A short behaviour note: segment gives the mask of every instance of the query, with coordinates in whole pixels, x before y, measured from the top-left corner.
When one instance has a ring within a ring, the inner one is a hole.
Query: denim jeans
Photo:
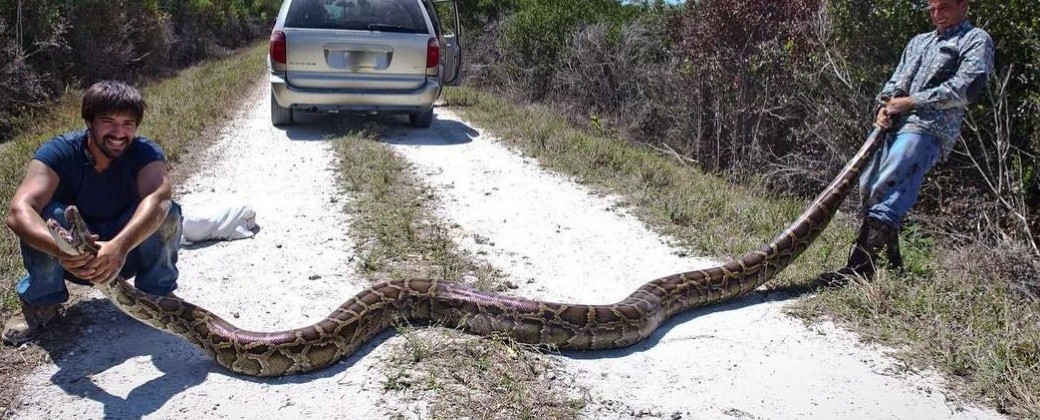
[[[179,271],[176,266],[182,228],[182,218],[180,206],[176,203],[172,203],[169,213],[159,229],[129,253],[120,274],[125,278],[135,277],[134,283],[137,288],[151,294],[166,295],[175,290]],[[22,241],[20,245],[24,265],[28,274],[19,280],[16,286],[17,294],[27,305],[34,306],[59,304],[68,300],[69,296],[65,281],[88,285],[88,281],[77,278],[63,268],[57,259],[26,244]],[[136,210],[136,206],[113,220],[101,223],[88,223],[88,228],[94,233],[99,235],[99,240],[110,240],[127,224]],[[53,218],[63,226],[68,226],[64,213],[66,204],[53,202],[41,212],[44,219]]]
[[[860,179],[860,190],[864,216],[874,218],[896,229],[901,228],[902,220],[917,200],[924,177],[937,161],[941,150],[940,140],[934,136],[922,133],[900,133],[895,135],[890,135],[863,172]]]

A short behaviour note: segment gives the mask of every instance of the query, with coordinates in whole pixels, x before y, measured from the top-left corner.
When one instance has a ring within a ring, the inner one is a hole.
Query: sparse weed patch
[[[384,374],[383,389],[398,398],[420,398],[429,404],[428,411],[433,418],[496,418],[511,419],[574,418],[585,404],[583,396],[570,395],[555,388],[553,380],[563,377],[551,359],[526,346],[501,338],[477,337],[444,328],[418,328],[402,324],[396,329],[405,340],[392,348],[383,364]],[[480,289],[502,291],[508,288],[501,273],[458,249],[451,229],[434,215],[435,196],[431,189],[414,178],[407,163],[378,141],[387,128],[376,124],[365,124],[348,129],[335,141],[340,163],[341,185],[352,197],[346,209],[355,219],[351,231],[358,245],[356,252],[360,271],[373,281],[417,277],[428,277],[464,282]]]
[[[587,403],[587,397],[561,374],[557,363],[542,353],[540,348],[515,342],[505,337],[477,337],[453,330],[440,329],[436,332],[407,325],[398,325],[397,330],[406,340],[397,344],[385,364],[388,371],[384,389],[410,393],[431,393],[437,397],[429,400],[428,411],[430,418],[443,419],[465,418],[482,419],[575,419]]]

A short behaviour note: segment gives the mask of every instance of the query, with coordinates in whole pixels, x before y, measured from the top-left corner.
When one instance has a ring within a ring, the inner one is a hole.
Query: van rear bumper
[[[419,89],[408,91],[379,91],[357,90],[311,89],[295,87],[286,82],[280,75],[272,73],[270,77],[271,91],[278,105],[284,108],[321,111],[382,112],[413,112],[430,110],[440,94],[442,87],[437,79],[428,77],[426,83]]]

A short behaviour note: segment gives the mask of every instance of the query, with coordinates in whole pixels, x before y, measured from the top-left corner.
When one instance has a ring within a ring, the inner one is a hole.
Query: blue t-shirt
[[[87,224],[94,224],[112,221],[138,205],[140,201],[137,184],[137,174],[146,165],[155,161],[165,161],[165,156],[158,145],[144,137],[138,136],[131,142],[122,156],[111,163],[104,172],[97,172],[94,168],[93,159],[87,148],[87,131],[83,130],[58,136],[44,143],[36,153],[34,159],[40,161],[56,172],[59,178],[59,185],[52,200],[69,205],[76,205]]]

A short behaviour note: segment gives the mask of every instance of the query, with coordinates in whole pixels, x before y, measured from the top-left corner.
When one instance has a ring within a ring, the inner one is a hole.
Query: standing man
[[[936,30],[916,36],[909,43],[897,68],[878,96],[880,105],[875,124],[891,133],[860,178],[860,189],[863,202],[864,220],[845,267],[820,277],[827,282],[845,282],[849,276],[859,275],[871,280],[875,271],[878,252],[887,247],[889,263],[898,267],[902,264],[898,249],[898,234],[903,218],[916,201],[924,177],[941,156],[944,160],[949,155],[959,135],[966,107],[980,94],[993,70],[994,44],[988,33],[971,25],[967,18],[969,0],[928,0],[928,12]]]
[[[28,274],[16,283],[22,309],[5,323],[2,338],[5,343],[17,345],[30,339],[56,315],[61,305],[69,296],[65,280],[87,285],[102,281],[119,274],[127,278],[136,276],[135,286],[144,292],[167,296],[176,288],[178,273],[176,265],[181,229],[180,207],[171,200],[172,190],[163,152],[157,144],[136,134],[147,104],[136,89],[120,82],[105,81],[93,85],[84,93],[81,111],[87,130],[68,133],[54,138],[42,145],[28,165],[24,179],[12,198],[6,225],[19,237],[22,257]],[[52,218],[67,227],[64,211],[68,205],[76,205],[100,247],[96,255],[66,255],[59,250],[46,227],[45,219]]]

